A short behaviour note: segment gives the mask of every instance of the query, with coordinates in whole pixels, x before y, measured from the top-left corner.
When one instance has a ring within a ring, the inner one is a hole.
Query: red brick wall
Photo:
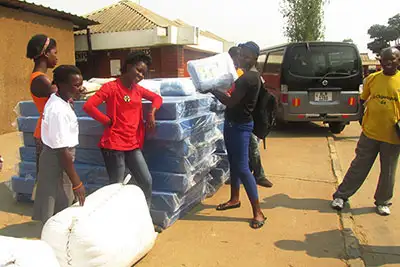
[[[213,54],[186,49],[182,46],[163,46],[161,47],[155,47],[150,49],[150,53],[153,59],[153,63],[149,70],[148,74],[146,78],[159,78],[182,77],[188,77],[186,65],[187,61],[203,58]],[[80,62],[76,64],[81,70],[85,79],[89,79],[92,77],[106,78],[110,77],[110,60],[115,59],[121,59],[121,66],[125,59],[130,52],[129,48],[121,50],[93,51],[94,68],[90,71],[89,65],[85,62]]]
[[[188,49],[184,49],[184,77],[188,77],[190,76],[187,70],[187,62],[191,60],[195,60],[211,56],[215,54],[216,53],[210,53],[197,51]]]

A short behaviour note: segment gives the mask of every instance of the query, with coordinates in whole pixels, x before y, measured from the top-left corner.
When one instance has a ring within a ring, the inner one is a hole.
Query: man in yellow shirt
[[[363,130],[356,148],[356,156],[351,165],[341,185],[333,196],[332,208],[340,211],[343,207],[345,201],[357,191],[365,180],[378,154],[380,155],[380,159],[381,171],[378,184],[375,195],[375,204],[379,215],[390,215],[390,208],[395,180],[395,176],[400,152],[400,137],[396,132],[395,124],[400,120],[400,72],[398,68],[400,65],[400,51],[395,48],[389,48],[382,51],[381,56],[381,63],[383,71],[377,72],[370,75],[364,80],[363,92],[361,96],[361,105],[366,106],[365,113],[362,120],[362,128]]]

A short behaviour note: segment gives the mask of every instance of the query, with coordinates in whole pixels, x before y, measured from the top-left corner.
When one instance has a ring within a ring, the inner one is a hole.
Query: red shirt
[[[84,111],[96,120],[106,126],[98,147],[102,148],[123,151],[127,151],[142,148],[144,143],[145,129],[143,120],[142,105],[142,98],[151,101],[153,108],[159,109],[162,104],[162,98],[158,95],[136,84],[129,89],[124,86],[119,78],[117,80],[104,84],[96,94],[89,98],[83,107]],[[104,102],[106,103],[106,115],[101,112],[97,107]],[[108,126],[111,118],[112,125]]]

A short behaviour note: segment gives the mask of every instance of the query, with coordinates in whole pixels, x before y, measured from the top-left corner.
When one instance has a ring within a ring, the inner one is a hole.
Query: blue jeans
[[[256,182],[253,175],[250,170],[249,165],[249,144],[254,124],[253,122],[240,124],[231,122],[226,120],[224,126],[224,135],[225,143],[228,154],[228,159],[230,164],[231,186],[234,188],[239,190],[241,181],[244,186],[250,201],[258,200],[258,194]]]
[[[105,149],[101,149],[109,178],[110,184],[123,182],[128,170],[131,172],[132,176],[130,183],[134,184],[141,188],[144,193],[149,209],[151,208],[152,188],[152,178],[145,160],[142,153],[140,149],[137,149],[129,151],[121,151]]]

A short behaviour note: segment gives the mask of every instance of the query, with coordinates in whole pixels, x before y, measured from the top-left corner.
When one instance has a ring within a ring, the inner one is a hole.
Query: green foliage
[[[394,44],[399,44],[400,36],[400,13],[388,19],[388,25],[380,25],[376,24],[371,26],[368,31],[368,33],[373,41],[368,44],[368,48],[374,53],[379,55],[380,51],[385,48],[390,47],[392,41],[396,43]]]
[[[281,5],[281,12],[283,16],[286,21],[285,31],[285,35],[291,42],[312,41],[316,41],[324,39],[324,31],[325,29],[323,24],[324,12],[323,8],[325,3],[328,1],[324,0],[282,0]]]

